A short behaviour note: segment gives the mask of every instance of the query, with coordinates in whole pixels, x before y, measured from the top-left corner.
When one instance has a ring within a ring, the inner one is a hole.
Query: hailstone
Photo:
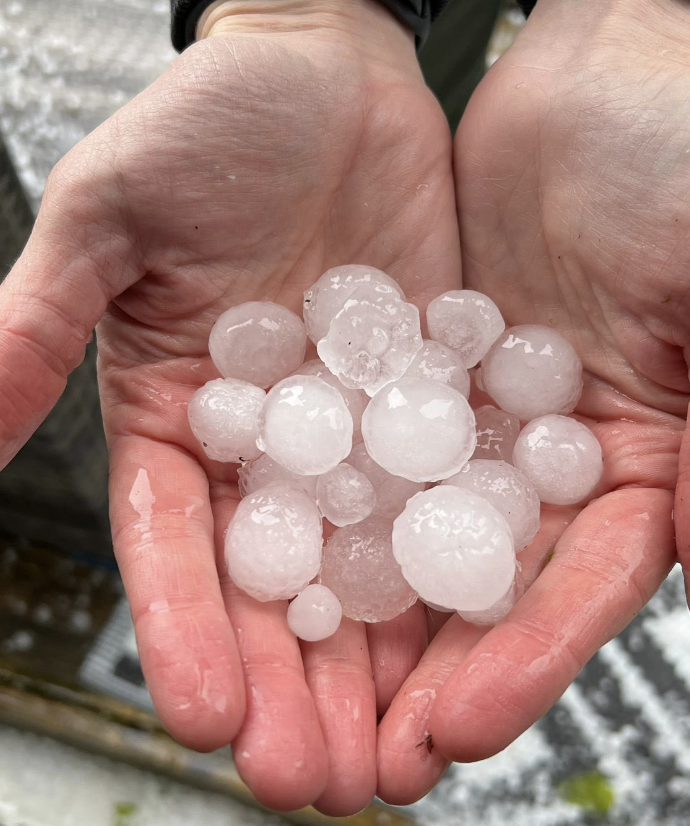
[[[289,604],[287,615],[288,626],[297,637],[305,641],[313,642],[325,639],[333,635],[337,630],[340,624],[342,616],[342,609],[339,601],[330,589],[320,584],[310,584]]]
[[[372,484],[376,498],[374,510],[372,515],[381,517],[392,521],[403,511],[407,502],[415,493],[419,492],[425,488],[425,484],[390,474],[374,461],[366,450],[366,446],[362,443],[355,446],[347,460],[348,463],[366,476]]]
[[[243,497],[253,493],[271,483],[280,481],[302,488],[312,499],[316,500],[316,492],[317,476],[307,476],[294,473],[283,467],[264,452],[253,460],[240,467],[238,471],[238,480],[240,493]]]
[[[323,516],[335,526],[341,527],[359,522],[368,517],[373,512],[376,501],[376,496],[373,486],[366,476],[347,463],[342,463],[318,477],[316,489],[317,504]]]
[[[487,295],[471,290],[453,290],[440,295],[429,304],[427,310],[427,324],[431,338],[444,344],[457,352],[467,368],[475,366],[483,357],[505,328],[505,323],[497,306]]]
[[[447,384],[467,398],[470,392],[470,376],[459,354],[437,341],[424,340],[423,345],[405,374],[405,378],[427,378]]]

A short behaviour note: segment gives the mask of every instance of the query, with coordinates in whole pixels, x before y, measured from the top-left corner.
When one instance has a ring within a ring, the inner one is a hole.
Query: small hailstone
[[[339,391],[321,379],[313,376],[292,376],[278,383],[268,393],[259,418],[259,447],[278,463],[294,473],[302,475],[321,475],[344,460],[351,451],[353,426],[351,416]]]
[[[560,333],[547,327],[536,325],[523,325],[507,329],[494,344],[482,362],[482,381],[486,391],[502,409],[514,414],[525,422],[550,413],[566,414],[573,411],[582,392],[582,364],[574,348]]]
[[[520,430],[520,421],[518,416],[501,410],[491,405],[485,405],[475,410],[477,437],[477,446],[473,455],[472,459],[487,459],[502,460],[512,464],[513,449]]]
[[[393,551],[405,578],[423,599],[457,611],[481,611],[490,608],[505,595],[514,579],[516,566],[513,538],[508,524],[495,508],[484,499],[452,485],[442,485],[418,494],[409,501],[403,513],[395,520],[393,528]]]
[[[191,430],[209,458],[223,462],[244,462],[255,458],[261,453],[256,446],[259,414],[266,395],[264,390],[244,381],[233,379],[217,379],[208,382],[194,393],[188,405],[188,414]]]
[[[247,302],[229,309],[218,318],[211,331],[209,342],[210,355],[214,364],[223,376],[240,379],[267,388],[288,375],[302,363],[306,347],[306,331],[303,323],[296,314],[281,305],[270,302]]]
[[[357,444],[346,461],[366,476],[372,485],[375,492],[376,501],[372,515],[391,520],[395,519],[404,509],[407,502],[412,496],[425,488],[424,483],[415,482],[389,473],[374,461],[368,453],[364,444]]]
[[[294,371],[293,375],[310,375],[318,377],[335,388],[340,392],[353,419],[353,443],[358,443],[362,441],[361,430],[361,421],[363,413],[369,401],[369,397],[362,391],[346,387],[337,377],[332,374],[319,358],[307,361]]]
[[[480,361],[505,328],[505,323],[497,306],[488,296],[472,290],[454,290],[441,294],[429,304],[427,311],[427,321],[430,337],[448,346],[460,355],[466,367],[473,367]]]
[[[240,494],[244,497],[249,495],[271,483],[278,482],[284,482],[302,488],[314,501],[316,498],[316,490],[317,476],[306,476],[293,473],[280,465],[268,455],[264,453],[239,468],[238,477]]]
[[[467,622],[480,626],[494,626],[504,619],[523,595],[525,590],[525,586],[519,563],[517,563],[515,577],[507,593],[492,606],[482,611],[476,611],[472,612],[468,611],[458,612],[461,617]]]
[[[342,463],[318,477],[316,488],[317,504],[323,516],[335,526],[341,527],[359,522],[371,515],[375,507],[376,496],[373,486],[366,476],[347,463]]]
[[[317,584],[310,584],[289,604],[287,615],[288,626],[297,637],[305,641],[313,642],[325,639],[333,635],[337,630],[340,624],[342,616],[342,609],[339,601],[330,589],[325,586]]]
[[[547,415],[531,421],[521,432],[516,443],[513,457],[515,466],[524,473],[534,486],[542,502],[557,505],[577,504],[590,495],[600,480],[603,472],[603,459],[601,446],[592,432],[584,425],[572,418],[558,415]]]
[[[366,448],[371,457],[389,473],[419,482],[436,481],[458,472],[470,458],[476,446],[476,435],[474,415],[466,399],[451,387],[429,379],[404,378],[385,387],[372,399],[363,416],[362,427]]]
[[[466,398],[470,395],[470,376],[460,356],[454,351],[439,342],[431,340],[423,340],[423,346],[404,375],[408,378],[427,378],[447,384],[455,389]]]
[[[303,316],[307,332],[311,340],[316,344],[327,335],[331,322],[355,290],[362,286],[374,284],[383,284],[398,292],[402,299],[403,294],[396,282],[384,272],[375,268],[363,265],[345,265],[332,268],[325,272],[312,287],[304,292]]]
[[[507,462],[493,460],[470,460],[460,472],[446,479],[443,483],[457,486],[486,499],[505,519],[511,529],[516,550],[524,549],[534,538],[540,526],[540,500],[534,487],[525,475]]]
[[[388,521],[375,517],[370,517],[362,522],[337,529],[327,542],[323,552],[323,562],[319,581],[330,588],[340,600],[344,616],[358,621],[377,622],[392,619],[405,611],[416,601],[417,595],[403,577],[400,568],[393,555],[391,544],[391,526]]]
[[[322,521],[315,503],[304,491],[290,485],[275,483],[241,499],[229,527],[225,542],[225,557],[230,577],[235,584],[251,596],[261,601],[288,599],[302,591],[319,572],[322,548]]]
[[[326,336],[318,342],[317,349],[319,355],[330,371],[338,377],[345,386],[363,390],[371,397],[384,385],[401,377],[409,367],[422,345],[419,312],[415,305],[405,302],[396,290],[381,283],[358,288],[352,293],[332,322]]]

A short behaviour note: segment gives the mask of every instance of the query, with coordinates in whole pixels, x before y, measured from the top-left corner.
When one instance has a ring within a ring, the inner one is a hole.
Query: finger
[[[115,550],[131,607],[142,665],[153,701],[162,722],[176,739],[193,748],[206,751],[226,745],[235,737],[244,717],[245,697],[242,669],[235,637],[223,603],[215,561],[214,529],[206,476],[193,458],[181,449],[136,436],[111,437],[111,517]]]
[[[227,575],[222,552],[225,532],[237,502],[237,490],[232,485],[212,485],[211,494],[216,522],[216,542],[219,550],[218,565],[226,610],[236,634],[244,672],[247,700],[246,719],[233,744],[235,762],[242,778],[262,805],[278,810],[294,810],[314,802],[325,789],[328,776],[328,756],[315,705],[306,682],[301,652],[297,641],[287,625],[285,601],[258,602],[234,586]]]
[[[472,761],[489,757],[504,748],[551,707],[590,657],[607,641],[621,631],[652,596],[674,563],[674,542],[672,516],[673,496],[665,491],[633,488],[611,493],[590,504],[563,534],[550,563],[506,619],[481,639],[446,682],[431,713],[430,730],[440,751],[453,760]]]
[[[378,716],[383,716],[388,708],[393,698],[408,676],[417,665],[428,643],[427,619],[424,604],[418,600],[411,608],[401,615],[391,620],[367,625],[367,638],[372,671],[376,692],[376,707]]]
[[[686,426],[682,440],[679,458],[678,478],[675,497],[675,516],[677,549],[678,555],[683,571],[685,583],[686,596],[690,602],[690,428]]]
[[[369,804],[376,790],[376,701],[364,623],[344,618],[338,631],[332,637],[317,643],[302,643],[302,650],[307,682],[314,700],[325,740],[328,757],[328,783],[314,805],[323,813],[336,817],[354,814]]]

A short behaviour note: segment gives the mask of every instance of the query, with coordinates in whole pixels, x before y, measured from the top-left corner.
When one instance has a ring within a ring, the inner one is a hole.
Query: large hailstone
[[[309,375],[318,377],[335,388],[340,392],[353,419],[353,443],[358,443],[362,441],[361,430],[361,421],[363,413],[369,401],[369,397],[363,391],[346,387],[337,377],[332,374],[319,358],[306,361],[292,375]]]
[[[304,321],[309,338],[316,344],[327,335],[332,320],[343,307],[354,291],[360,287],[375,284],[382,284],[397,292],[403,300],[405,295],[395,281],[383,271],[364,265],[345,265],[332,268],[325,272],[312,287],[304,292],[303,314]]]
[[[285,379],[274,386],[268,393],[259,418],[259,447],[281,465],[294,473],[302,475],[321,475],[344,460],[351,451],[353,427],[352,418],[339,391],[318,377],[298,375]]]
[[[363,416],[362,429],[367,451],[377,463],[391,474],[418,482],[435,481],[446,478],[459,471],[472,455],[476,445],[475,419],[467,400],[451,387],[429,379],[404,378],[385,387],[372,399]]]
[[[266,394],[262,389],[243,381],[234,379],[217,379],[208,382],[194,393],[188,405],[188,417],[192,432],[209,458],[223,462],[245,462],[257,457],[261,453],[256,445],[259,416]]]
[[[490,608],[506,594],[515,576],[516,562],[512,533],[505,520],[492,505],[483,498],[452,485],[442,485],[420,493],[410,500],[404,512],[395,520],[393,530],[393,551],[405,578],[424,600],[458,611],[482,611]]]
[[[261,387],[266,388],[288,375],[303,362],[306,346],[306,331],[303,323],[296,314],[281,305],[270,302],[248,302],[229,309],[217,319],[210,334],[209,349],[212,361],[223,376],[241,379]]]
[[[547,415],[530,422],[521,432],[516,443],[513,457],[515,466],[524,473],[534,486],[542,502],[557,505],[567,505],[579,503],[591,494],[601,478],[603,471],[603,459],[601,446],[592,432],[584,425],[572,418],[556,415]]]
[[[366,476],[347,463],[342,463],[318,477],[316,486],[317,504],[323,516],[335,526],[341,527],[359,522],[372,514],[376,501],[376,496],[373,486]]]
[[[565,414],[574,410],[582,391],[582,364],[572,345],[557,331],[538,325],[522,325],[506,330],[494,344],[482,362],[481,374],[484,388],[502,409],[518,416],[521,420],[526,421],[552,413]]]
[[[461,471],[445,480],[442,484],[454,485],[484,498],[503,516],[511,529],[516,550],[524,549],[534,538],[540,526],[540,500],[534,487],[525,475],[506,462],[491,460],[470,460]]]
[[[329,539],[323,551],[323,563],[319,579],[320,583],[329,587],[341,602],[344,616],[360,621],[377,622],[392,619],[405,611],[416,601],[417,595],[403,577],[400,568],[393,555],[391,543],[391,523],[376,517],[371,517],[357,524],[337,529]]]
[[[374,461],[368,453],[365,445],[362,443],[355,446],[347,460],[349,464],[367,477],[372,485],[375,492],[375,505],[372,515],[381,517],[392,521],[403,511],[407,502],[412,496],[425,488],[425,484],[414,481],[390,474]]]
[[[325,586],[317,584],[310,584],[288,605],[287,618],[288,625],[294,634],[300,639],[311,642],[323,640],[333,635],[337,630],[340,624],[342,616],[342,609],[339,601],[330,589]]]
[[[259,601],[293,598],[319,573],[323,538],[321,517],[314,501],[303,491],[290,485],[275,483],[241,500],[227,532],[225,543],[225,556],[229,574],[234,584]]]
[[[422,346],[419,312],[415,305],[405,302],[396,290],[382,283],[358,288],[352,293],[332,322],[326,336],[318,342],[317,349],[319,355],[330,371],[338,377],[345,386],[363,390],[372,397],[384,385],[403,376]]]
[[[239,490],[242,497],[247,496],[266,486],[275,482],[282,482],[302,488],[312,499],[316,500],[316,486],[318,477],[301,475],[294,473],[283,467],[264,452],[253,460],[245,464],[238,469]]]
[[[484,405],[474,411],[475,415],[477,435],[477,444],[472,459],[500,460],[511,463],[514,446],[520,430],[520,420],[518,416],[501,410],[491,405]]]
[[[447,384],[467,398],[470,392],[470,376],[459,354],[437,341],[424,340],[423,345],[405,374],[405,378],[427,378]]]
[[[444,344],[458,353],[467,368],[475,366],[483,357],[505,328],[505,323],[497,306],[488,296],[472,290],[454,290],[441,294],[429,304],[427,310],[427,321],[430,337]]]

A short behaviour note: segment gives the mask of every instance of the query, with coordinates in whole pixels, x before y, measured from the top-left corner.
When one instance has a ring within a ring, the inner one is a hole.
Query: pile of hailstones
[[[334,634],[343,616],[373,623],[395,618],[420,598],[433,609],[458,612],[466,621],[493,625],[510,610],[523,591],[517,554],[532,541],[540,526],[540,502],[561,505],[579,503],[593,492],[602,474],[602,451],[591,430],[567,414],[574,410],[582,390],[582,365],[572,346],[557,331],[533,324],[506,329],[498,307],[486,296],[471,290],[448,291],[430,302],[426,316],[429,340],[422,339],[419,312],[387,274],[367,266],[349,265],[328,270],[304,296],[304,321],[283,306],[268,302],[249,302],[229,309],[214,323],[209,342],[210,356],[223,378],[210,381],[193,395],[188,411],[191,428],[210,459],[239,464],[240,502],[226,535],[225,554],[230,577],[239,588],[260,601],[290,599],[288,622],[296,636],[313,642]],[[495,403],[473,410],[467,400],[472,382],[467,369],[482,363],[473,380]],[[315,344],[319,358],[304,361],[308,337]]]

